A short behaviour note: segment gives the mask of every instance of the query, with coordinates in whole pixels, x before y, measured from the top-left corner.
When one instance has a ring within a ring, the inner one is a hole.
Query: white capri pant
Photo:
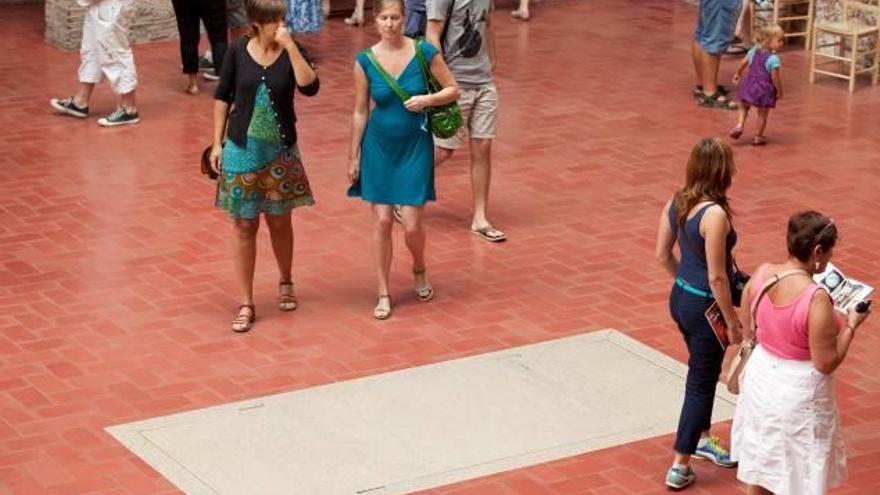
[[[77,0],[80,4],[89,6],[84,21],[81,48],[81,64],[78,71],[79,81],[83,83],[100,83],[105,77],[109,82],[113,91],[118,94],[125,94],[134,91],[137,85],[137,77],[133,54],[128,37],[130,23],[135,11],[135,0]]]

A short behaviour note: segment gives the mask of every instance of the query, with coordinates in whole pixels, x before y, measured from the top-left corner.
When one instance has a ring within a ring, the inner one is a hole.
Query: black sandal
[[[737,110],[737,105],[734,101],[727,99],[724,95],[717,91],[714,95],[704,95],[698,99],[698,104],[703,107],[729,110]],[[721,98],[725,98],[722,101]]]
[[[703,89],[703,85],[695,85],[693,91],[693,96],[698,97],[704,96]],[[717,92],[725,96],[729,94],[729,90],[725,87],[721,85],[717,85]]]

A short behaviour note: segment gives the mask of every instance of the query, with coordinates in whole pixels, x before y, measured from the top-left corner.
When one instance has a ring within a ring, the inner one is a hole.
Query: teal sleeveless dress
[[[361,144],[361,169],[358,181],[349,188],[348,195],[373,203],[419,206],[436,199],[434,184],[434,148],[426,112],[413,113],[405,109],[403,103],[372,65],[364,52],[357,54],[357,60],[368,78],[370,95],[375,104],[371,111]],[[413,57],[397,79],[397,83],[410,95],[424,95],[428,93],[424,76],[417,57]],[[437,49],[428,43],[418,43],[428,63],[437,53]]]
[[[265,84],[260,84],[256,94],[253,114],[247,131],[247,144],[242,148],[229,139],[224,145],[221,164],[222,172],[219,178],[215,206],[228,212],[232,219],[255,219],[262,213],[269,215],[282,215],[299,206],[313,205],[314,201],[297,146],[283,147],[280,128]]]

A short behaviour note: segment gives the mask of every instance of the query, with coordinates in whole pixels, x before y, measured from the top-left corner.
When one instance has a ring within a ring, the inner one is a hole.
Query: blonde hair
[[[373,12],[374,16],[378,16],[381,12],[383,10],[392,4],[396,4],[400,7],[401,13],[405,13],[405,4],[404,0],[373,0],[372,4],[373,6]]]
[[[776,39],[784,39],[785,33],[781,26],[777,24],[769,24],[762,27],[758,30],[755,41],[759,49],[766,49],[770,41]]]
[[[729,217],[733,215],[726,194],[732,183],[735,167],[732,148],[718,137],[703,138],[693,147],[687,165],[685,186],[674,196],[674,205],[678,224],[683,227],[691,210],[699,203],[705,201],[711,201],[722,207]]]

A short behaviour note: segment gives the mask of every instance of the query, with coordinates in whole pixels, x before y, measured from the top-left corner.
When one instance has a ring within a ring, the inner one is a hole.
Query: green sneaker
[[[667,472],[665,484],[669,487],[675,490],[681,490],[692,484],[696,478],[695,472],[688,466],[683,469],[674,466]]]
[[[728,451],[720,445],[720,439],[716,436],[712,436],[704,443],[698,446],[694,454],[694,457],[712,461],[716,465],[727,468],[732,468],[736,467],[738,463],[730,459],[730,455]]]
[[[61,99],[56,98],[50,99],[50,105],[59,113],[81,118],[86,118],[89,114],[89,107],[79,107],[74,103],[74,99],[72,96],[67,98]]]

